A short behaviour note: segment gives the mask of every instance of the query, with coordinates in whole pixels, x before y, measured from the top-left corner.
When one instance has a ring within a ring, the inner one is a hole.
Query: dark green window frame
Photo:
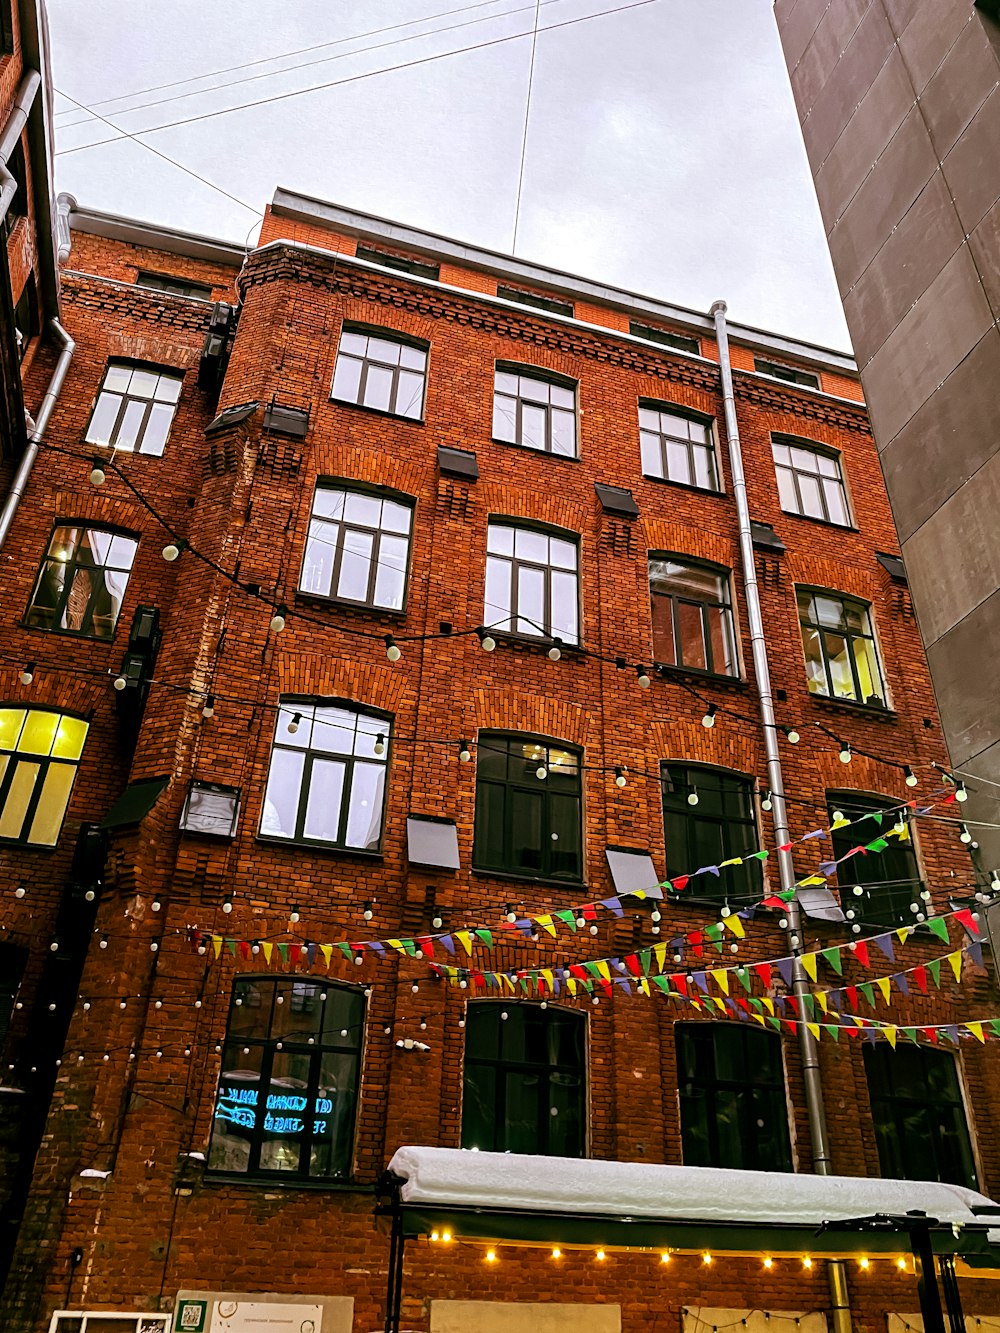
[[[355,1127],[361,1081],[366,1005],[362,988],[309,978],[255,976],[235,979],[215,1103],[208,1172],[272,1180],[342,1180],[350,1177],[354,1152]]]
[[[473,860],[475,869],[526,878],[556,880],[579,884],[583,875],[582,802],[582,753],[574,747],[531,736],[490,732],[481,734],[477,743],[476,809]]]
[[[580,1158],[586,1154],[586,1015],[556,1007],[485,1000],[470,1003],[466,1013],[462,1132],[462,1148]]]
[[[954,1054],[920,1045],[898,1045],[894,1051],[886,1042],[864,1047],[864,1061],[881,1172],[886,1178],[936,1181],[978,1189],[977,1171]]]
[[[660,763],[668,879],[760,849],[755,806],[755,784],[751,778],[729,770],[664,761]],[[756,860],[727,868],[720,877],[701,876],[695,895],[686,888],[679,896],[681,900],[717,903],[750,901],[758,897],[763,883],[761,862]],[[698,799],[693,806],[688,799],[694,794]]]
[[[732,1169],[791,1172],[793,1168],[781,1039],[777,1034],[734,1024],[695,1022],[674,1024],[684,1165]]]
[[[137,536],[116,528],[62,519],[53,529],[39,569],[24,620],[26,627],[104,640],[113,639],[139,543]],[[106,552],[95,548],[95,538],[106,539]],[[121,584],[119,589],[112,585],[116,578]]]
[[[821,589],[798,587],[796,593],[809,692],[818,696],[860,704],[866,707],[884,709],[888,706],[884,672],[875,636],[870,605],[860,599]]]
[[[907,824],[907,838],[890,837],[882,853],[856,853],[837,869],[843,910],[854,912],[854,919],[869,927],[893,927],[916,924],[912,903],[924,911],[925,905],[920,896],[924,890],[912,837],[912,824]],[[845,857],[853,849],[884,835],[896,820],[886,815],[880,822],[873,819],[835,829],[837,812],[852,822],[865,815],[898,810],[898,802],[856,791],[828,791],[827,796],[831,828],[831,839],[834,859]]]

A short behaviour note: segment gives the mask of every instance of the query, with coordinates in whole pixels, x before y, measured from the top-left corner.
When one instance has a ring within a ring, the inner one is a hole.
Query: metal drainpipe
[[[717,301],[711,308],[717,338],[729,455],[738,520],[741,561],[754,667],[765,746],[775,837],[780,846],[792,840],[789,832],[766,643],[759,596],[729,351],[725,301]],[[811,1136],[814,1171],[819,1175],[832,1175],[830,1152],[818,1056],[818,1044],[803,1022],[798,1025],[806,1102]],[[852,1329],[845,1266],[840,1260],[828,1261],[829,1284],[835,1333],[849,1333]],[[793,991],[803,1015],[806,1011],[801,999],[810,992],[797,947],[794,951]],[[778,852],[779,879],[783,892],[794,888],[795,878],[790,852]],[[801,912],[797,898],[792,898],[785,907],[790,933],[801,939]]]
[[[9,118],[0,137],[0,222],[4,218],[17,191],[17,182],[6,165],[19,140],[41,84],[41,78],[38,71],[27,71],[22,80]]]
[[[42,401],[35,423],[11,486],[0,511],[0,548],[5,543],[17,509],[39,451],[39,445],[60,393],[75,350],[75,342],[56,318],[49,320],[49,327],[63,346],[54,371]]]

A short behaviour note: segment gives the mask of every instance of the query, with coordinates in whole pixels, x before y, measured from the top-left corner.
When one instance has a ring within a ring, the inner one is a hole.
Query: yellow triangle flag
[[[720,868],[736,865],[742,865],[742,857],[734,857],[720,863]]]
[[[512,993],[516,993],[517,987],[515,981],[505,973],[500,974]]]
[[[665,963],[667,946],[664,942],[654,946],[654,954],[657,970],[662,973]]]
[[[724,1001],[719,997],[708,997],[717,1010],[723,1013],[727,1012]]]
[[[775,1006],[773,1000],[768,997],[762,997],[762,1002],[768,1011],[769,1015],[774,1016],[775,1012]]]
[[[962,951],[958,950],[946,956],[947,960],[952,968],[956,981],[961,981],[962,961]]]
[[[470,933],[466,931],[458,931],[453,934],[461,943],[467,954],[471,956],[472,952],[472,938]],[[391,940],[390,943],[396,943]]]
[[[820,1028],[819,1024],[812,1022],[807,1022],[806,1027],[812,1035],[814,1039],[818,1041],[820,1038]]]
[[[330,944],[320,944],[320,951],[325,963],[328,970],[329,968],[332,957],[333,946]]]
[[[897,1030],[895,1026],[887,1025],[883,1030],[886,1039],[895,1050],[897,1036]]]
[[[848,826],[850,821],[842,816],[838,819],[835,819],[831,825],[830,830],[836,830]]]
[[[815,998],[818,1003],[821,1010],[824,1015],[828,1013],[828,1004],[827,993],[821,991],[815,993]]]
[[[723,970],[712,970],[710,973],[711,978],[725,995],[729,995],[729,981],[728,974]]]
[[[858,1015],[850,1015],[855,1024],[859,1028],[864,1028],[866,1025],[866,1020]]]
[[[897,928],[895,932],[901,943],[905,943],[909,937],[910,933],[910,928],[905,926]]]
[[[648,997],[650,996],[650,990],[648,981],[646,977],[640,977],[638,981],[638,986],[641,993]]]
[[[742,920],[735,912],[728,917],[723,919],[725,924],[738,938],[745,938],[745,929]]]
[[[212,942],[215,959],[218,959],[220,955],[222,945],[222,941],[221,937],[212,936]]]
[[[265,963],[269,965],[271,961],[273,949],[274,945],[270,942],[264,941],[261,946],[265,961]]]
[[[802,966],[806,973],[814,983],[817,979],[817,956],[814,952],[801,955]]]
[[[571,996],[575,996],[577,988],[577,981],[571,977],[566,979],[567,990]]]
[[[535,923],[553,937],[558,934],[551,915],[543,915],[534,918]]]
[[[827,881],[825,877],[821,875],[815,874],[807,877],[797,882],[799,887],[805,887],[821,885],[826,885]]]
[[[552,970],[548,969],[540,969],[540,975],[550,991],[554,989],[554,978]]]
[[[978,1022],[966,1022],[965,1026],[981,1043],[985,1043],[985,1040],[982,1023]]]
[[[764,1016],[756,1013],[751,1013],[750,1016],[753,1020],[758,1022],[758,1024],[762,1026],[766,1026],[766,1021]]]
[[[610,981],[610,969],[606,960],[597,960],[596,963],[597,968],[600,975],[605,981]]]
[[[400,940],[391,938],[386,941],[390,947],[401,953],[405,951]]]
[[[875,983],[882,995],[887,1005],[888,1004],[891,990],[891,981],[889,977],[880,977],[875,979]]]

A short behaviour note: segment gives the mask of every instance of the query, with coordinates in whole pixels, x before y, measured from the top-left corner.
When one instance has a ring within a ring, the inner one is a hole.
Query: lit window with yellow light
[[[50,710],[0,707],[0,840],[38,846],[54,846],[58,838],[89,727],[85,720]]]
[[[887,707],[887,695],[868,604],[839,594],[799,588],[797,595],[798,607],[809,692],[823,696],[883,708]]]

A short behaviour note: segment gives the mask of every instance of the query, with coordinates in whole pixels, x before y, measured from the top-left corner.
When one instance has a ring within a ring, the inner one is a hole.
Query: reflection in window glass
[[[99,528],[61,526],[54,529],[39,571],[25,618],[26,624],[33,627],[67,632],[103,639],[112,639],[138,544],[134,538]]]
[[[893,802],[856,791],[827,792],[831,829],[832,855],[835,860],[846,858],[838,870],[842,906],[854,912],[856,920],[875,929],[913,923],[915,914],[910,907],[913,902],[921,903],[920,896],[923,888],[909,826],[905,821],[897,825],[902,834],[897,834],[887,811],[897,808]],[[849,855],[858,846],[891,829],[884,851],[876,855]],[[874,817],[858,824],[864,816]]]
[[[704,489],[719,490],[719,484],[711,423],[703,419],[689,417],[666,405],[644,404],[639,407],[640,442],[643,474]]]
[[[279,1173],[289,1178],[338,1179],[350,1176],[365,1013],[362,990],[327,982],[256,977],[239,979],[235,985],[215,1107],[208,1166],[210,1171],[255,1176]]]
[[[88,443],[111,446],[116,449],[157,456],[162,456],[181,390],[182,376],[176,372],[156,370],[121,362],[111,362],[108,366],[84,437]]]
[[[39,846],[54,846],[57,841],[89,727],[85,720],[46,710],[31,710],[0,707],[0,839]]]
[[[315,494],[299,587],[301,591],[378,608],[401,610],[404,606],[413,506],[398,498],[320,483]]]
[[[510,872],[532,878],[553,878],[579,882],[582,878],[582,796],[579,753],[542,742],[482,732],[477,745],[477,770],[474,863],[478,868]]]
[[[509,523],[491,521],[488,530],[484,624],[489,628],[533,636],[557,638],[568,644],[579,643],[578,545],[576,541],[533,529],[521,528]]]
[[[273,743],[260,830],[262,837],[376,852],[381,844],[387,760],[392,721],[344,706],[285,700],[280,705]]]
[[[894,1179],[931,1180],[978,1189],[977,1175],[958,1077],[956,1058],[952,1054],[922,1045],[890,1048],[886,1042],[864,1048],[864,1060],[882,1176]]]
[[[800,589],[797,598],[809,691],[829,698],[843,699],[878,707],[886,707],[886,693],[868,606],[862,602],[834,594]]]
[[[345,327],[341,336],[331,393],[333,399],[417,420],[422,419],[427,357],[426,349],[394,339],[393,335],[375,336]]]
[[[496,370],[493,419],[493,437],[498,440],[569,457],[576,456],[576,388],[564,381],[549,380],[543,375],[521,373],[515,369],[505,369],[498,366]]]
[[[724,861],[756,851],[759,845],[754,809],[752,781],[736,773],[681,764],[662,763],[661,773],[668,879],[707,866],[719,866]],[[762,881],[761,862],[753,860],[738,866],[727,867],[724,879],[706,875],[698,881],[697,895],[700,899],[724,902],[731,897],[737,901],[758,897]]]
[[[839,456],[809,446],[804,442],[777,438],[771,442],[781,505],[784,511],[842,526],[850,525],[846,493]]]
[[[524,1004],[505,1007],[496,1001],[470,1003],[466,1017],[462,1128],[462,1148],[580,1158],[584,1155],[586,1130],[585,1018],[579,1013]]]
[[[728,572],[709,566],[687,564],[668,557],[650,556],[649,563],[654,658],[657,662],[715,674],[735,676],[739,674],[729,588]]]

